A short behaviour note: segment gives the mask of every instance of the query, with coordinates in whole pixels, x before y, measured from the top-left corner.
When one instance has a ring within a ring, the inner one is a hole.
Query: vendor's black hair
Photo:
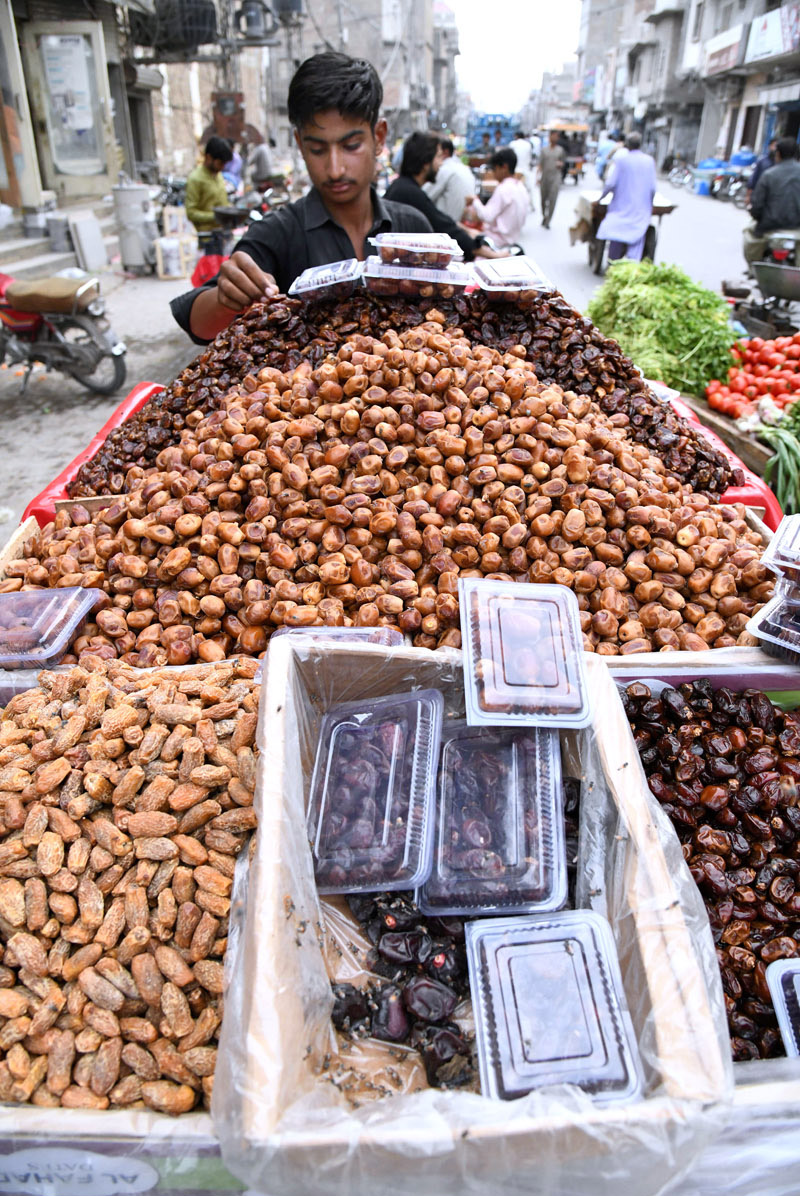
[[[447,138],[441,138],[440,143],[442,150],[446,153],[451,156],[454,154],[455,147],[451,139]]]
[[[796,141],[791,137],[782,137],[777,141],[776,151],[782,161],[797,159],[798,154],[798,146]]]
[[[512,176],[515,172],[517,167],[517,155],[511,148],[504,147],[493,154],[489,160],[489,166],[493,168],[497,166],[507,166]]]
[[[289,85],[288,98],[288,114],[291,124],[298,129],[311,122],[316,114],[328,110],[335,110],[342,115],[362,119],[374,130],[378,119],[383,98],[383,87],[373,64],[363,59],[355,59],[339,52],[327,51],[306,59],[296,71]]]
[[[219,136],[212,136],[207,142],[205,148],[205,153],[211,156],[212,159],[226,163],[232,159],[233,153],[230,142],[226,139]]]
[[[407,177],[414,177],[419,174],[422,169],[432,163],[439,145],[439,137],[432,132],[414,131],[405,142],[400,175]]]

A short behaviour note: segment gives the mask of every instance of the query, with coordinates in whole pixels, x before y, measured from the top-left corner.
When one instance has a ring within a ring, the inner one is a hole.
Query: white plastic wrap
[[[686,1178],[668,1186],[669,1196],[774,1196],[795,1196],[799,1189],[798,1166],[800,1159],[800,1059],[781,1058],[733,1064],[735,1093],[722,1134],[705,1148]],[[662,660],[657,683],[676,684],[710,676],[713,684],[723,684],[735,691],[747,687],[775,693],[800,691],[800,667],[777,661],[757,648],[735,648],[712,652],[667,654]],[[637,669],[635,661],[609,657],[613,678],[627,682],[637,677],[647,680],[647,670]],[[681,859],[672,857],[670,868],[686,868]],[[705,936],[706,931],[695,922],[693,933]],[[726,1025],[723,1016],[718,1024]]]
[[[212,1112],[227,1166],[255,1191],[273,1196],[353,1196],[474,1193],[655,1194],[688,1170],[704,1145],[719,1133],[732,1082],[728,1048],[719,1031],[720,988],[707,943],[695,944],[701,921],[688,871],[675,867],[673,833],[663,823],[634,762],[591,747],[595,729],[602,743],[624,741],[624,714],[603,661],[590,662],[589,679],[595,727],[564,740],[565,775],[586,777],[582,839],[593,858],[621,960],[623,980],[645,1070],[645,1099],[614,1109],[600,1108],[576,1088],[544,1089],[512,1103],[490,1100],[476,1094],[429,1089],[352,1106],[330,1081],[331,998],[323,948],[322,919],[305,828],[305,806],[322,715],[337,703],[434,687],[444,694],[446,720],[465,716],[460,652],[298,643],[287,637],[272,644],[259,728],[262,765],[256,800],[260,821],[241,949],[223,1025]]]

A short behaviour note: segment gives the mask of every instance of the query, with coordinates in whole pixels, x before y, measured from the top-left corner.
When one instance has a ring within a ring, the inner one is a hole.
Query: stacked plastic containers
[[[467,723],[445,732],[432,876],[418,894],[421,907],[428,912],[471,914],[480,918],[465,927],[482,1092],[507,1101],[544,1086],[569,1082],[600,1103],[634,1099],[642,1089],[641,1065],[623,991],[614,941],[608,922],[590,910],[560,910],[567,896],[559,731],[583,728],[590,721],[578,603],[573,592],[562,586],[518,584],[472,578],[459,580]],[[518,917],[485,917],[513,913]]]
[[[796,959],[781,959],[769,964],[766,969],[766,978],[775,1009],[784,1046],[787,1056],[794,1057],[800,1056],[800,962]]]
[[[104,597],[101,591],[76,587],[23,591],[0,594],[0,704],[1,708],[17,693],[35,687],[36,681],[35,670],[51,668],[60,662],[96,604]]]
[[[320,266],[308,268],[299,275],[290,286],[288,292],[290,296],[302,298],[311,301],[322,299],[338,298],[347,299],[361,283],[363,263],[355,259],[348,259]]]
[[[774,597],[748,621],[747,630],[761,641],[761,646],[768,654],[796,663],[800,663],[800,514],[783,517],[760,562],[777,575]]]
[[[522,309],[527,309],[533,305],[544,291],[553,291],[553,286],[543,273],[537,263],[527,256],[517,256],[499,259],[482,259],[477,261],[474,267],[475,275],[481,289],[486,292],[493,302],[513,304]]]

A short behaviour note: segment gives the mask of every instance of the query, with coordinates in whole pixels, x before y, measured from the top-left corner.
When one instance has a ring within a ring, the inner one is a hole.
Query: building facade
[[[727,158],[743,145],[759,151],[774,132],[796,136],[800,131],[800,3],[765,0],[583,0],[578,74],[582,97],[589,103],[592,124],[641,130],[647,147],[662,161],[669,154],[679,154],[695,162],[714,154]]]

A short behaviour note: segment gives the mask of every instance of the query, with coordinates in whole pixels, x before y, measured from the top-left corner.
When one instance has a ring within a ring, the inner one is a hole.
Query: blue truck
[[[466,150],[468,154],[480,154],[484,148],[484,134],[488,134],[490,150],[494,151],[495,145],[508,145],[513,138],[517,127],[517,116],[513,114],[499,114],[473,113],[468,117],[466,135]],[[496,132],[499,128],[500,140],[496,139]]]

